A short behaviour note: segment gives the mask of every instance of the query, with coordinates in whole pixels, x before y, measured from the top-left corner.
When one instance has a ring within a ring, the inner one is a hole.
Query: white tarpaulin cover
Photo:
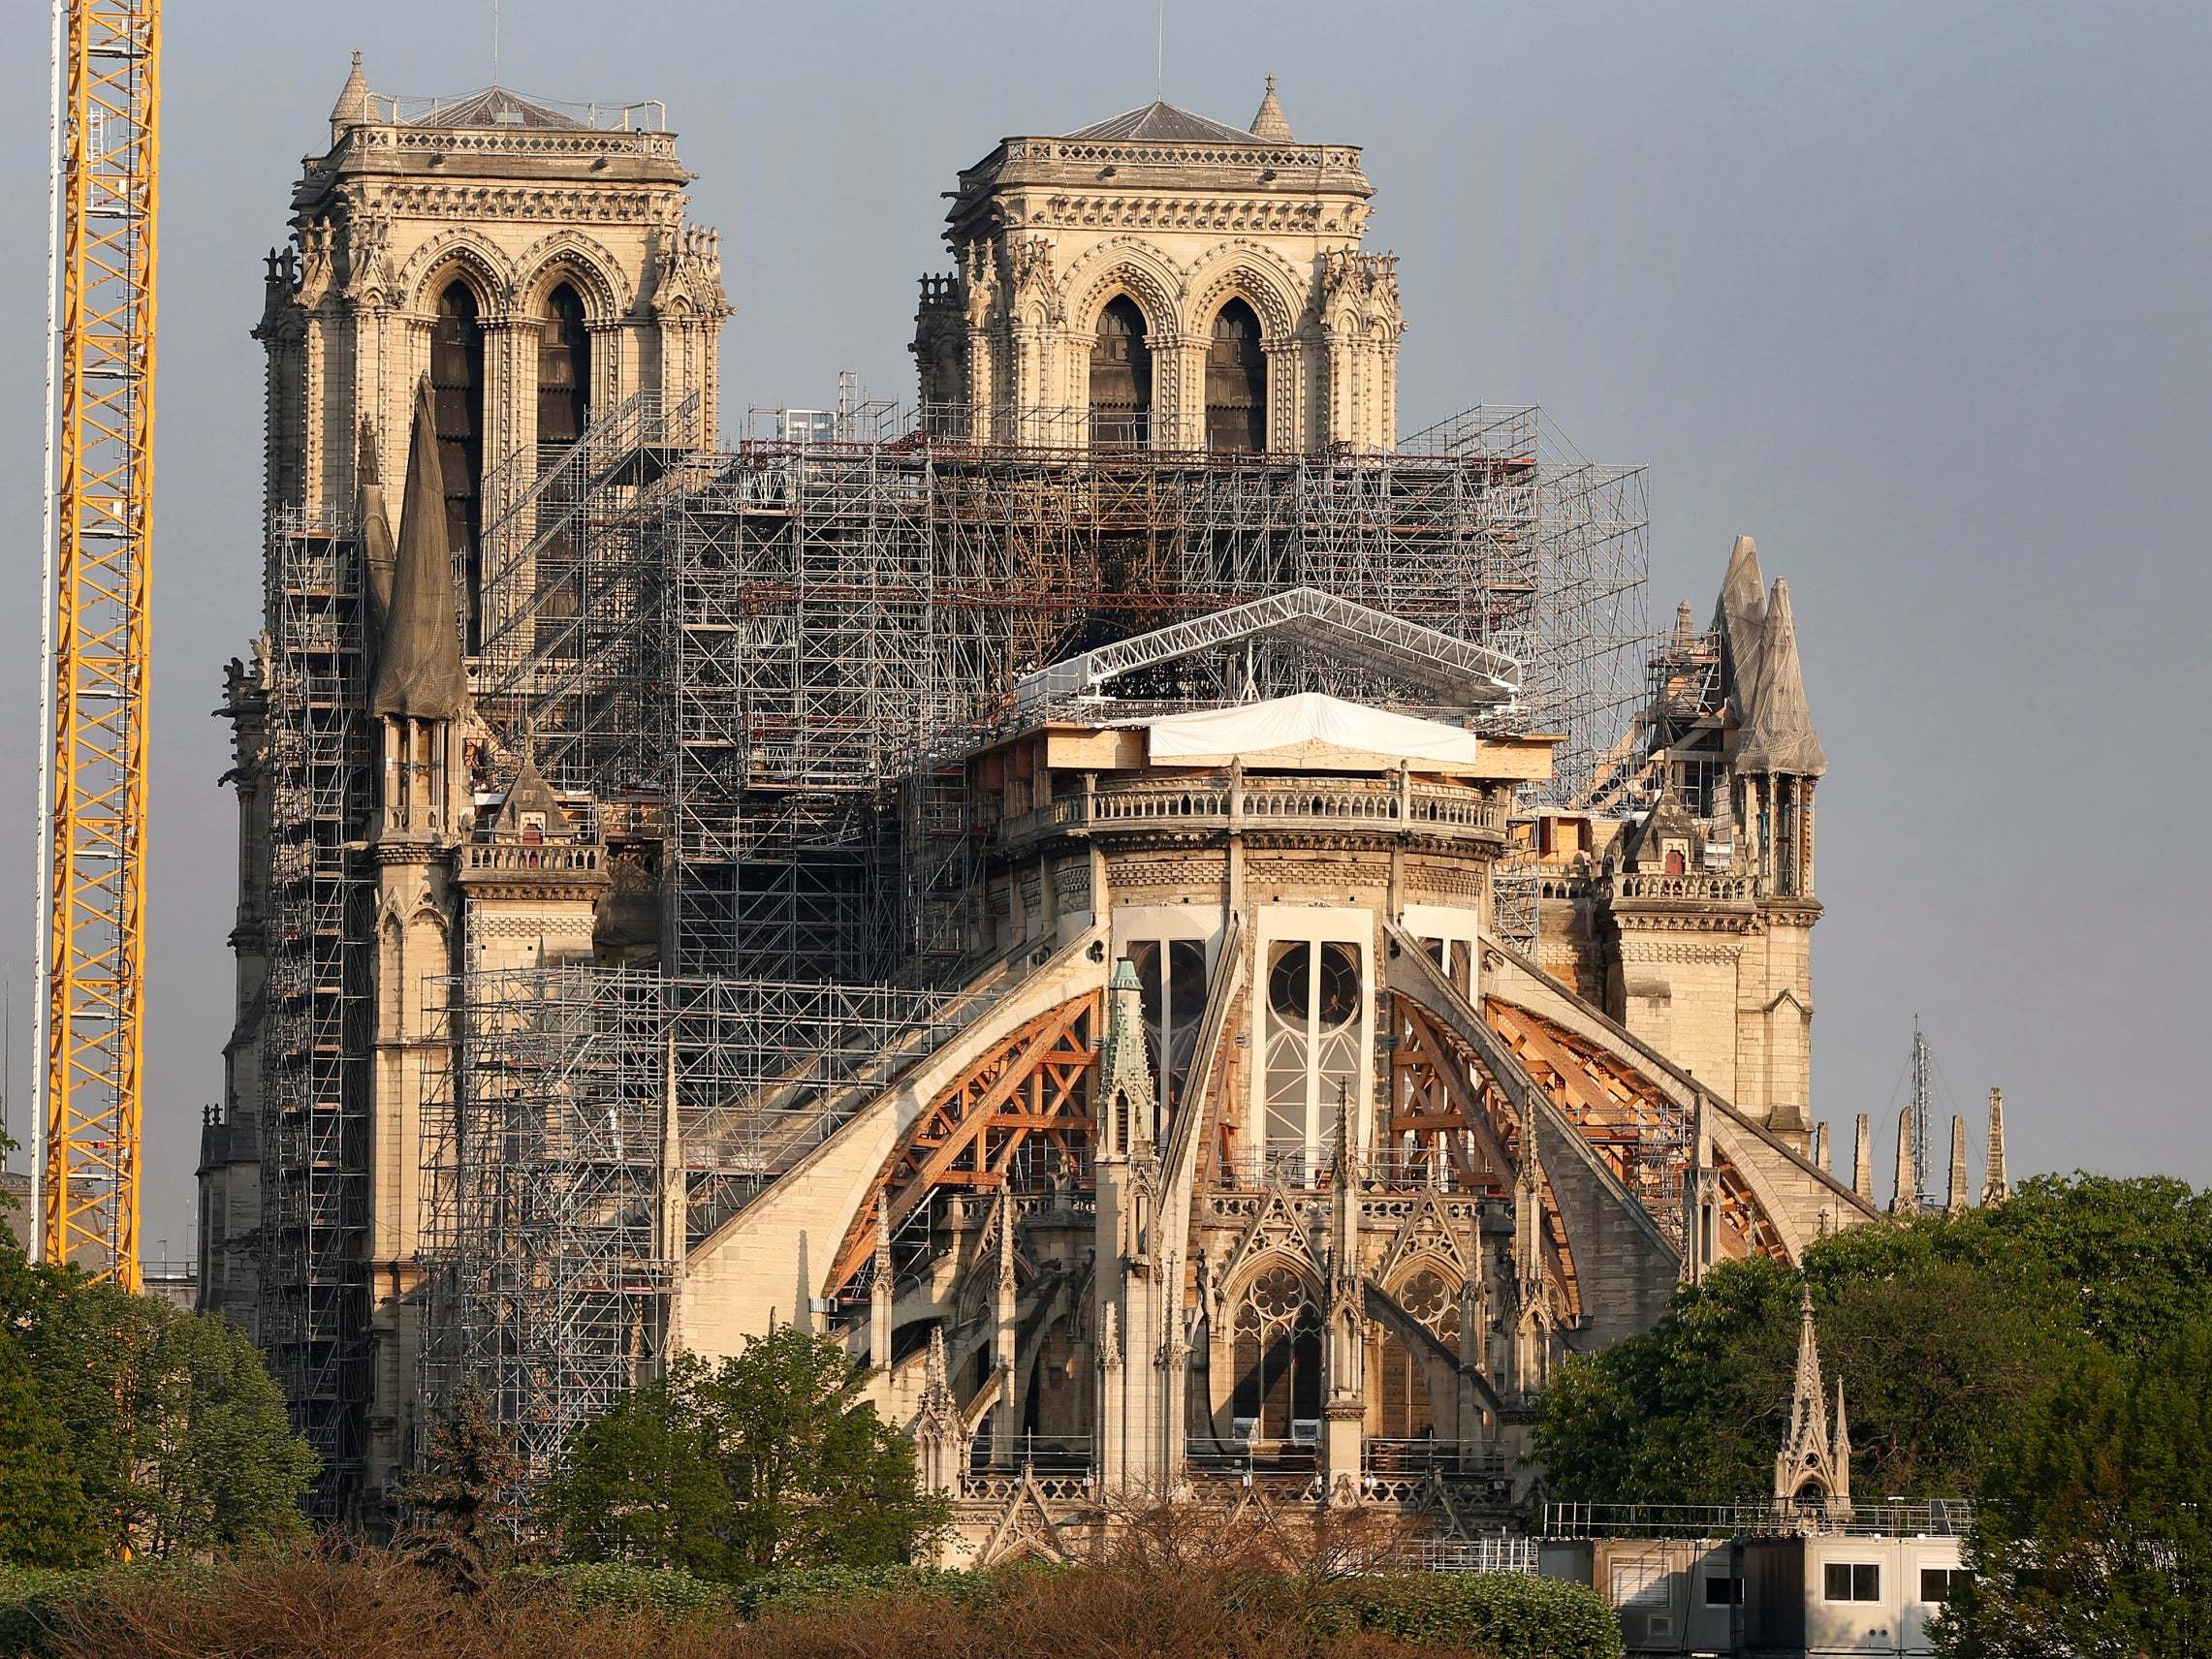
[[[1306,693],[1237,707],[1159,717],[1147,722],[1149,759],[1155,764],[1224,765],[1235,759],[1253,766],[1307,767],[1327,770],[1382,770],[1406,764],[1450,771],[1472,771],[1478,767],[1476,736],[1445,724],[1366,706],[1319,693]]]

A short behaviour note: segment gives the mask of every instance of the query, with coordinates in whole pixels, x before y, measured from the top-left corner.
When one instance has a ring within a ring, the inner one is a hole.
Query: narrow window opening
[[[1091,359],[1090,403],[1093,447],[1103,449],[1136,449],[1150,444],[1153,389],[1152,364],[1146,321],[1134,301],[1123,295],[1108,304],[1099,319]]]
[[[430,371],[434,417],[446,500],[449,550],[461,552],[466,571],[467,641],[472,653],[481,646],[480,592],[483,574],[481,549],[485,349],[477,297],[465,282],[456,280],[441,293],[431,337]]]
[[[541,445],[571,445],[581,438],[590,420],[591,347],[583,300],[574,287],[564,281],[550,292],[546,303],[546,315],[540,325],[538,362],[538,435]]]
[[[1243,298],[1231,298],[1216,316],[1206,367],[1207,435],[1209,450],[1226,453],[1257,453],[1267,449],[1266,415],[1267,366],[1257,316]]]

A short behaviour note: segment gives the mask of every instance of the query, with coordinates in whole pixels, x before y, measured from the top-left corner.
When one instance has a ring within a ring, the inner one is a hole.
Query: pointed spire
[[[395,548],[380,475],[373,423],[364,415],[360,425],[357,466],[357,508],[360,541],[366,588],[370,599],[372,638],[381,638],[390,613],[395,558]]]
[[[1830,1438],[1813,1302],[1809,1282],[1802,1292],[1800,1337],[1788,1432],[1777,1456],[1774,1495],[1777,1504],[1819,1511],[1831,1518],[1849,1517],[1849,1437],[1844,1424],[1841,1383],[1839,1378],[1835,1437]]]
[[[1824,1118],[1815,1125],[1812,1149],[1812,1161],[1823,1172],[1829,1171],[1829,1126]]]
[[[1760,649],[1765,619],[1765,584],[1754,543],[1750,536],[1739,536],[1733,545],[1718,601],[1713,628],[1721,637],[1733,709],[1739,724],[1748,718],[1760,668]]]
[[[1252,136],[1272,143],[1290,143],[1294,141],[1293,135],[1277,95],[1277,78],[1272,73],[1266,76],[1263,99],[1248,128]]]
[[[1859,1197],[1871,1205],[1874,1201],[1874,1189],[1872,1176],[1872,1148],[1870,1115],[1861,1111],[1856,1117],[1854,1146],[1853,1188]]]
[[[2006,1168],[2006,1144],[2003,1095],[2000,1088],[1992,1087],[1989,1092],[1988,1132],[1984,1181],[1980,1198],[1981,1207],[1992,1207],[2006,1203],[2010,1196]]]
[[[1912,1111],[1910,1104],[1900,1111],[1890,1212],[1903,1215],[1919,1214],[1919,1195],[1917,1190]]]
[[[430,388],[427,376],[418,388],[388,626],[383,638],[372,700],[374,715],[451,720],[460,711],[466,689],[458,626],[458,613],[448,535],[447,508]]]
[[[1792,1424],[1800,1428],[1812,1428],[1817,1439],[1824,1443],[1828,1438],[1817,1329],[1815,1306],[1808,1283],[1801,1292],[1801,1325],[1792,1411]]]
[[[1963,1116],[1953,1113],[1951,1120],[1950,1162],[1946,1210],[1954,1217],[1968,1208],[1967,1137]]]
[[[1095,1099],[1099,1102],[1099,1152],[1125,1156],[1134,1151],[1151,1149],[1155,1140],[1156,1097],[1146,1045],[1141,985],[1133,963],[1125,956],[1118,960],[1110,983],[1106,1031],[1100,1058]]]
[[[926,1403],[935,1396],[949,1396],[949,1378],[946,1350],[942,1323],[932,1326],[928,1353],[925,1364],[924,1398]]]
[[[363,73],[362,52],[356,49],[352,54],[350,74],[331,112],[332,144],[335,147],[349,128],[370,122],[373,118],[372,94]]]
[[[1762,633],[1757,681],[1735,756],[1737,769],[1815,777],[1824,774],[1825,762],[1807,704],[1786,579],[1776,579]]]

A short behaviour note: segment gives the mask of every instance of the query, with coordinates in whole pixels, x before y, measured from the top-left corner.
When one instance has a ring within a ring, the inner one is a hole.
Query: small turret
[[[1140,1155],[1151,1151],[1156,1141],[1156,1096],[1145,1042],[1141,986],[1133,963],[1124,956],[1117,962],[1108,992],[1107,1025],[1099,1062],[1097,1089],[1098,1152],[1103,1156]]]
[[[350,73],[331,112],[331,141],[334,148],[351,128],[370,122],[373,118],[372,95],[363,72],[362,51],[356,50],[352,53]]]
[[[1776,579],[1761,633],[1757,679],[1734,759],[1737,770],[1817,778],[1825,773],[1825,759],[1815,731],[1806,699],[1787,581]]]
[[[1266,77],[1263,99],[1248,128],[1253,136],[1269,142],[1287,144],[1296,141],[1277,96],[1277,78],[1272,73]]]

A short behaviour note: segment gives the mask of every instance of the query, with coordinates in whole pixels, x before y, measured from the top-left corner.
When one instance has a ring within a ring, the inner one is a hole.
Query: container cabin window
[[[1828,1602],[1875,1602],[1880,1600],[1880,1564],[1830,1562],[1824,1565],[1824,1600]]]
[[[481,553],[485,345],[478,299],[466,282],[456,280],[440,294],[430,345],[430,374],[434,417],[445,493],[449,550],[459,550],[465,563],[469,647],[473,652],[482,644],[479,597],[483,573]]]
[[[1267,449],[1266,417],[1267,362],[1261,344],[1259,322],[1249,305],[1241,298],[1231,298],[1216,316],[1206,364],[1207,441],[1209,450],[1224,453],[1258,453]]]
[[[1134,301],[1123,295],[1109,303],[1099,318],[1091,356],[1090,400],[1093,447],[1108,449],[1141,448],[1150,443],[1153,389],[1152,363],[1146,321]]]

